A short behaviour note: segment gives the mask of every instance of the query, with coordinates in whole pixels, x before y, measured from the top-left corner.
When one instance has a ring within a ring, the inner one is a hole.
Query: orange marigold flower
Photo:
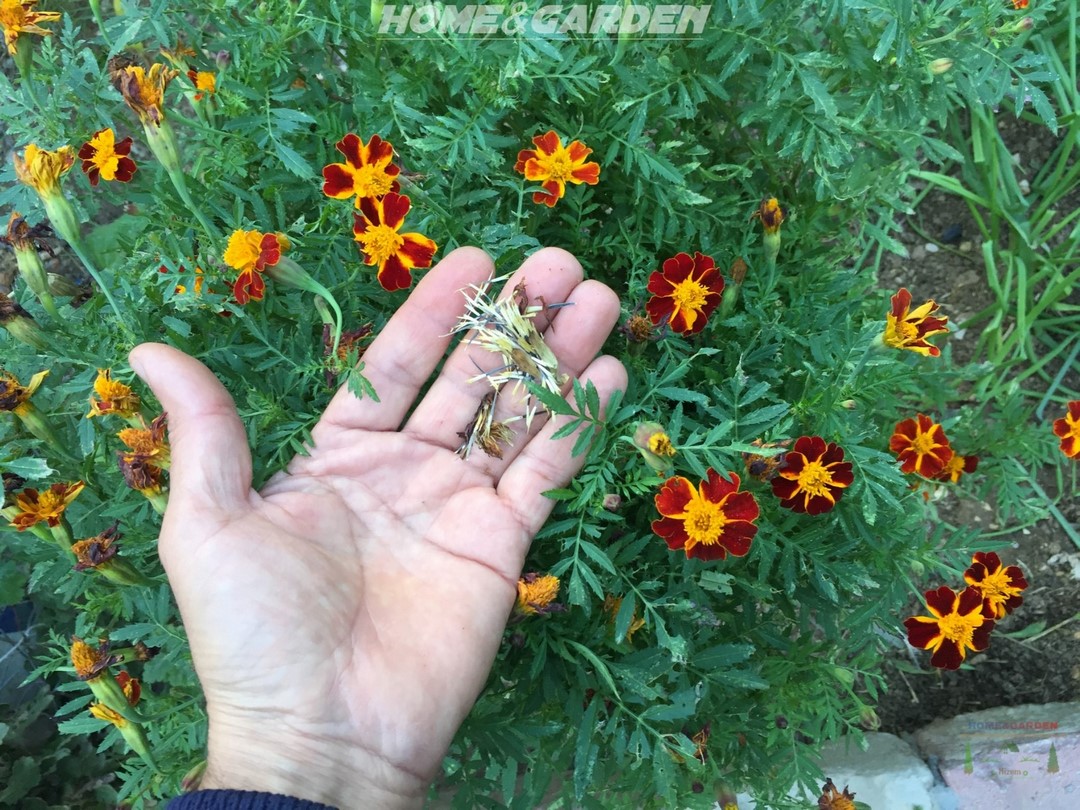
[[[139,413],[141,402],[139,396],[135,394],[128,385],[112,379],[111,374],[111,369],[98,369],[98,375],[93,386],[96,397],[90,396],[90,409],[87,418],[108,414],[116,415],[126,418],[134,416]]]
[[[28,488],[17,494],[15,500],[15,507],[18,511],[10,523],[19,531],[23,531],[41,522],[46,522],[49,527],[59,526],[63,514],[67,507],[81,492],[85,486],[84,482],[78,481],[73,483],[55,483],[42,492],[32,488]]]
[[[1021,569],[1017,566],[1004,567],[998,555],[993,552],[976,552],[972,558],[972,565],[963,573],[966,583],[980,592],[994,618],[999,620],[1020,606],[1023,602],[1022,592],[1027,588],[1028,584]]]
[[[654,325],[666,320],[674,331],[687,335],[698,333],[703,329],[710,315],[721,302],[724,283],[722,276],[713,259],[696,251],[692,259],[688,253],[681,253],[663,262],[662,270],[651,273],[647,288],[653,295],[646,304],[646,310]]]
[[[74,567],[75,571],[83,571],[101,566],[116,556],[119,550],[118,542],[121,536],[116,522],[110,527],[95,537],[76,542],[72,546],[72,550],[75,554],[77,561]]]
[[[163,492],[162,481],[162,469],[153,463],[151,459],[138,453],[128,453],[117,451],[118,465],[128,487],[139,492],[149,499],[153,500]]]
[[[74,163],[75,155],[70,146],[64,146],[55,151],[43,150],[31,143],[25,148],[23,157],[16,152],[13,157],[16,176],[21,182],[35,190],[42,199],[61,195],[60,181]]]
[[[1028,8],[1029,4],[1029,0],[1011,0],[1014,10],[1023,10]]]
[[[136,113],[143,124],[161,125],[165,118],[163,109],[164,93],[168,84],[178,75],[178,71],[159,63],[154,63],[148,73],[141,65],[126,65],[114,72],[116,84],[126,103]]]
[[[750,219],[759,219],[766,234],[777,234],[786,218],[785,212],[775,197],[770,197],[762,200],[758,209],[751,214]]]
[[[78,679],[84,681],[92,681],[107,672],[109,666],[117,662],[117,657],[109,653],[110,645],[108,641],[102,641],[99,646],[95,649],[76,636],[72,636],[70,655]]]
[[[50,36],[52,32],[41,27],[39,23],[60,21],[61,12],[42,12],[34,10],[40,0],[0,0],[0,26],[4,31],[4,36],[8,51],[13,56],[17,54],[17,42],[22,33]]]
[[[516,607],[520,613],[528,615],[545,614],[561,610],[563,606],[555,602],[559,588],[559,579],[551,575],[540,575],[536,573],[529,573],[520,578],[517,585],[518,593]]]
[[[909,418],[898,423],[890,440],[890,449],[897,454],[903,473],[914,472],[927,478],[933,478],[941,473],[952,458],[954,453],[941,425],[932,421],[928,416],[919,413],[916,418]]]
[[[885,345],[895,348],[913,351],[917,353],[936,357],[940,355],[940,349],[926,341],[927,337],[948,332],[947,327],[948,317],[935,317],[939,307],[932,299],[910,312],[912,297],[907,288],[901,288],[891,299],[892,309],[887,315],[885,330],[881,338]]]
[[[845,452],[835,443],[826,443],[823,438],[816,436],[805,436],[799,438],[786,454],[776,477],[771,481],[774,494],[781,498],[781,506],[799,512],[815,515],[830,511],[853,480],[852,463],[843,461]]]
[[[7,372],[0,369],[0,411],[12,412],[18,414],[27,412],[32,407],[28,400],[40,386],[45,377],[50,373],[47,369],[32,376],[26,387],[22,386],[16,377]]]
[[[959,594],[946,586],[942,586],[937,589],[925,592],[926,604],[931,616],[910,617],[903,623],[907,629],[909,643],[916,647],[933,651],[931,663],[935,667],[956,670],[964,660],[968,649],[978,652],[986,649],[995,623],[982,594],[977,588],[969,587]]]
[[[935,480],[946,481],[957,483],[962,475],[974,472],[977,468],[979,460],[979,456],[964,456],[954,452],[951,458],[944,466],[939,474],[934,476]]]
[[[105,128],[95,133],[90,140],[83,144],[78,153],[78,157],[82,160],[82,169],[87,175],[92,186],[97,186],[99,178],[108,181],[130,182],[137,169],[135,162],[128,156],[132,145],[132,138],[128,137],[118,142],[115,141],[115,134],[111,128]]]
[[[387,194],[400,191],[400,184],[396,178],[401,169],[392,163],[394,152],[392,145],[373,134],[366,146],[355,133],[349,133],[334,146],[346,159],[346,163],[336,163],[325,166],[322,171],[324,179],[323,194],[335,199],[348,199],[355,196],[354,206],[360,209],[361,201],[366,198],[381,199]]]
[[[552,129],[545,134],[536,136],[532,140],[537,149],[520,150],[513,170],[524,174],[528,181],[542,182],[545,191],[533,193],[533,202],[553,207],[565,194],[566,183],[597,185],[601,166],[597,162],[585,162],[592,150],[576,139],[564,148],[561,139]]]
[[[187,76],[197,90],[193,100],[198,101],[202,100],[205,95],[212,95],[216,93],[216,78],[214,73],[206,71],[196,71],[192,69],[187,71]]]
[[[1080,458],[1080,400],[1074,400],[1067,403],[1067,410],[1064,417],[1057,419],[1053,422],[1053,429],[1054,435],[1060,438],[1060,449],[1068,458]]]
[[[280,261],[284,249],[289,247],[288,239],[282,234],[238,229],[231,235],[223,259],[226,264],[240,272],[233,286],[234,297],[239,304],[244,305],[250,300],[262,300],[265,292],[265,282],[261,276],[267,267],[275,265]]]
[[[818,806],[819,810],[855,810],[854,798],[856,794],[849,791],[846,784],[842,793],[837,789],[831,778],[827,778],[826,782],[822,789],[822,795],[818,801]]]
[[[656,507],[662,517],[652,522],[652,530],[665,540],[670,550],[684,550],[687,557],[705,560],[724,559],[728,553],[741,557],[748,553],[752,540],[758,529],[754,522],[759,517],[759,506],[751,493],[739,490],[740,478],[732,471],[728,480],[709,467],[706,478],[696,489],[688,479],[679,476],[668,478],[655,498]]]
[[[408,197],[390,191],[381,200],[368,197],[358,199],[360,212],[354,215],[354,239],[358,244],[367,266],[378,266],[377,277],[380,285],[389,292],[408,288],[412,284],[411,269],[430,267],[437,246],[434,241],[418,233],[398,233],[412,204]]]
[[[133,453],[143,457],[155,465],[166,469],[170,464],[170,449],[167,442],[166,435],[167,415],[163,413],[154,419],[148,428],[127,428],[120,431],[117,436]]]

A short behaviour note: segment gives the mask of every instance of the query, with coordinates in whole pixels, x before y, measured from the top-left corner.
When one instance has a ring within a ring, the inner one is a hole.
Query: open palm
[[[251,460],[243,429],[230,396],[206,367],[172,348],[147,343],[132,352],[132,365],[157,394],[169,416],[173,460],[170,500],[160,539],[160,555],[178,600],[207,702],[210,725],[208,768],[202,785],[284,793],[345,808],[419,806],[453,735],[482,687],[499,645],[528,546],[552,508],[541,492],[564,484],[581,464],[570,453],[571,440],[549,441],[555,426],[538,419],[528,435],[519,421],[513,444],[500,460],[476,452],[465,461],[453,453],[488,386],[467,379],[502,362],[470,346],[456,348],[421,401],[413,403],[446,351],[448,335],[465,302],[460,290],[491,275],[491,261],[479,250],[461,249],[448,256],[424,278],[365,354],[365,374],[378,391],[380,403],[339,391],[313,432],[313,447],[257,493],[251,489]],[[581,281],[581,268],[567,252],[546,248],[528,259],[506,288],[524,279],[531,300],[567,301],[545,333],[563,372],[594,382],[604,399],[625,382],[625,371],[613,357],[594,358],[619,314],[618,298],[603,284]]]

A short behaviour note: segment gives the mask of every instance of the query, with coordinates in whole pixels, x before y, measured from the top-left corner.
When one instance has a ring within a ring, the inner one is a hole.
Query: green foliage
[[[230,0],[131,0],[98,31],[87,8],[67,8],[54,37],[35,41],[34,81],[0,79],[7,134],[18,147],[80,145],[104,125],[135,138],[135,181],[91,188],[75,168],[64,184],[123,316],[122,326],[97,294],[51,323],[20,281],[15,296],[48,330],[51,351],[41,355],[0,332],[4,368],[24,382],[44,367],[52,373],[33,399],[68,453],[52,450],[11,419],[0,420],[0,468],[38,485],[81,479],[89,484],[69,513],[78,538],[122,522],[125,556],[162,584],[121,589],[72,571],[55,547],[11,530],[0,552],[53,634],[34,654],[60,706],[60,732],[48,755],[5,755],[0,803],[76,801],[45,790],[49,773],[116,770],[118,796],[144,807],[178,791],[181,777],[204,756],[204,714],[181,623],[155,554],[159,518],[115,469],[115,424],[83,418],[97,368],[130,382],[125,354],[137,341],[166,341],[206,362],[234,396],[253,448],[258,486],[310,443],[310,431],[331,396],[320,316],[309,295],[269,282],[265,301],[238,307],[228,292],[236,273],[222,264],[226,235],[236,227],[285,233],[293,244],[289,254],[339,300],[351,327],[385,324],[406,294],[384,292],[351,241],[352,205],[320,194],[320,168],[341,159],[333,144],[349,132],[391,140],[413,208],[407,226],[437,240],[441,255],[459,245],[479,245],[507,272],[542,244],[564,247],[621,296],[626,315],[641,314],[649,275],[676,252],[706,252],[725,273],[740,258],[750,267],[733,312],[715,312],[700,335],[637,343],[616,331],[606,345],[630,370],[629,388],[602,412],[595,388],[575,381],[565,401],[537,387],[532,392],[566,423],[560,434],[586,456],[581,475],[550,495],[559,505],[534,544],[527,569],[557,574],[568,610],[511,626],[487,688],[456,739],[436,788],[462,807],[533,808],[552,798],[577,806],[706,807],[715,779],[749,790],[766,806],[784,807],[791,786],[819,787],[815,746],[844,733],[858,737],[882,688],[881,650],[901,643],[900,612],[927,572],[954,583],[973,549],[993,542],[973,528],[945,526],[887,449],[895,423],[922,411],[943,423],[959,452],[982,457],[978,474],[927,490],[944,497],[996,496],[1004,519],[1030,523],[1049,509],[1034,475],[1057,455],[1047,425],[1031,423],[1035,403],[993,367],[1075,326],[1075,304],[1064,304],[1076,267],[1076,215],[1050,218],[1050,203],[1075,186],[1076,100],[1053,81],[1075,71],[1075,54],[1017,28],[1021,16],[999,0],[824,0],[814,3],[750,0],[715,4],[702,36],[687,39],[527,33],[487,38],[378,36],[364,4],[332,0],[237,2]],[[902,249],[893,235],[915,176],[952,188],[980,212],[988,264],[1000,309],[986,314],[980,358],[968,365],[873,346],[890,305],[861,257]],[[651,530],[659,479],[631,441],[638,421],[661,422],[677,448],[676,473],[697,482],[709,469],[737,472],[762,509],[749,555],[704,564],[669,550]],[[183,75],[166,92],[166,113],[179,133],[188,187],[212,226],[203,227],[150,154],[136,120],[108,81],[107,59],[125,50],[148,63],[182,42],[195,50],[190,67],[217,71],[217,92],[199,103]],[[139,666],[158,774],[128,754],[117,732],[87,715],[87,690],[70,676],[67,647],[70,634],[159,647],[158,656]],[[805,436],[837,442],[854,468],[854,481],[834,510],[816,517],[791,513],[743,465],[754,443]],[[954,121],[971,104],[974,132],[992,132],[991,106],[1003,105],[1070,133],[1042,178],[1035,212],[1013,190],[996,142],[969,156]],[[588,144],[602,169],[598,186],[573,186],[553,209],[531,203],[532,187],[512,170],[517,153],[547,129]],[[787,209],[779,260],[770,267],[749,214],[770,195]],[[44,219],[32,190],[11,181],[0,193],[0,208]],[[336,382],[377,399],[353,349]],[[0,725],[6,747],[44,703]],[[965,160],[962,180],[922,165]],[[1032,12],[1038,26],[1055,12],[1047,2]],[[1020,379],[1051,373],[1045,364],[1020,371]],[[692,738],[708,727],[703,758]]]

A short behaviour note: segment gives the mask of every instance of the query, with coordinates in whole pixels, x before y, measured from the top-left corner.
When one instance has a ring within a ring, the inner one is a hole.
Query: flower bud
[[[673,463],[671,459],[675,456],[676,451],[662,425],[654,422],[642,422],[637,427],[634,434],[633,442],[648,465],[655,471],[663,475],[669,474],[673,468]]]
[[[859,722],[863,729],[870,731],[877,731],[881,726],[881,721],[875,710],[871,707],[867,706],[863,706],[860,710],[859,715]]]
[[[852,399],[848,399],[840,402],[839,405],[844,408],[848,410],[852,410],[856,409],[858,404],[856,400]]]
[[[181,790],[186,793],[194,791],[198,789],[207,767],[207,762],[205,759],[199,762],[186,772],[181,781]]]
[[[609,493],[604,496],[602,503],[603,509],[610,512],[616,513],[620,510],[622,503],[622,498],[617,494],[613,493]]]
[[[855,673],[846,668],[838,666],[834,666],[832,670],[834,677],[843,684],[847,686],[853,685],[855,681]]]
[[[45,334],[27,311],[14,301],[0,293],[0,325],[5,329],[17,340],[32,347],[40,352],[45,352],[49,347]]]
[[[935,75],[940,75],[949,71],[954,65],[954,60],[947,58],[941,58],[933,60],[929,63],[928,67],[931,73]]]

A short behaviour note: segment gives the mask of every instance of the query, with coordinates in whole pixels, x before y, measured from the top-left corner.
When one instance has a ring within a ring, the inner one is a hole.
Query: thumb
[[[146,343],[136,347],[129,356],[129,363],[135,372],[152,390],[168,415],[168,428],[172,463],[170,472],[171,486],[170,500],[180,499],[180,509],[199,508],[217,508],[228,512],[246,508],[252,480],[252,463],[245,432],[231,396],[213,373],[197,360],[178,350],[162,344]]]

